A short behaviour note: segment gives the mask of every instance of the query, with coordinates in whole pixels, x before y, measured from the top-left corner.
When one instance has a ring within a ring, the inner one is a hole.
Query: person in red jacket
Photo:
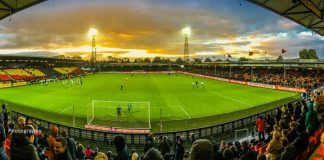
[[[258,134],[259,141],[263,141],[265,139],[264,134],[265,125],[265,121],[261,115],[260,115],[256,122],[256,126]]]

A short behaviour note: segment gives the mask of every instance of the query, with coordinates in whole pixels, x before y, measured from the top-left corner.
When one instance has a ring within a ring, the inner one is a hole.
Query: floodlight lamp
[[[190,36],[191,32],[191,31],[190,27],[187,27],[182,29],[182,33],[185,35]]]
[[[93,36],[97,35],[97,30],[94,28],[90,28],[89,32],[88,33],[89,37],[93,37]]]

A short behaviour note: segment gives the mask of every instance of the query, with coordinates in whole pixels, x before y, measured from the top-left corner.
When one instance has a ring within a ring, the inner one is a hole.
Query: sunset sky
[[[53,56],[62,54],[70,56],[79,55],[88,60],[91,49],[91,41],[86,34],[92,26],[98,30],[97,41],[97,48],[99,59],[105,58],[109,56],[124,57],[150,57],[161,56],[170,57],[183,56],[184,37],[180,31],[185,27],[190,27],[192,31],[189,41],[190,56],[221,58],[228,53],[235,57],[248,57],[248,52],[253,51],[255,59],[277,58],[283,48],[288,50],[284,56],[288,58],[298,58],[298,51],[304,48],[315,48],[320,58],[324,58],[323,38],[310,30],[272,12],[243,0],[50,0],[22,11],[12,16],[11,21],[6,18],[0,22],[0,54],[11,54],[33,56]]]

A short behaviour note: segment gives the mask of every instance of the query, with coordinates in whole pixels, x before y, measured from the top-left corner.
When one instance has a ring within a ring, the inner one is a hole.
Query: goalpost
[[[116,128],[140,129],[151,129],[151,119],[150,102],[137,102],[115,101],[92,100],[90,107],[87,107],[87,125],[95,125]]]

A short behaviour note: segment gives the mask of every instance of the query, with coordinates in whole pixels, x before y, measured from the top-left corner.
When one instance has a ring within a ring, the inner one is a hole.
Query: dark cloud
[[[282,48],[292,48],[288,50],[297,50],[307,45],[314,46],[314,41],[318,41],[318,38],[303,44],[304,39],[295,39],[290,36],[283,38],[278,38],[272,39],[278,33],[287,33],[296,34],[300,32],[301,28],[297,24],[259,7],[244,2],[243,7],[234,0],[222,0],[214,1],[210,0],[202,1],[185,1],[159,0],[155,1],[145,0],[140,0],[134,1],[130,0],[110,1],[94,0],[90,1],[82,0],[78,0],[77,4],[75,0],[57,0],[55,1],[49,1],[21,12],[13,16],[12,22],[2,21],[0,23],[0,36],[1,40],[0,45],[0,49],[26,49],[53,50],[63,48],[74,48],[91,44],[90,40],[87,36],[87,32],[90,27],[96,27],[99,32],[97,38],[97,45],[102,47],[111,48],[120,48],[122,51],[106,51],[98,52],[98,54],[104,54],[122,55],[129,51],[125,49],[135,49],[146,50],[150,53],[161,54],[179,55],[183,54],[183,42],[184,38],[181,32],[182,28],[188,26],[192,28],[192,34],[190,37],[190,53],[203,52],[226,52],[224,47],[228,46],[239,47],[244,47],[253,45],[253,38],[269,38],[269,40],[260,43],[261,45],[252,46],[255,50],[256,54],[266,51],[272,52]],[[217,42],[218,39],[234,39],[240,37],[250,37],[242,40],[225,43]],[[87,52],[71,52],[65,53],[70,55],[87,54]],[[235,51],[235,53],[248,52],[248,51]]]

